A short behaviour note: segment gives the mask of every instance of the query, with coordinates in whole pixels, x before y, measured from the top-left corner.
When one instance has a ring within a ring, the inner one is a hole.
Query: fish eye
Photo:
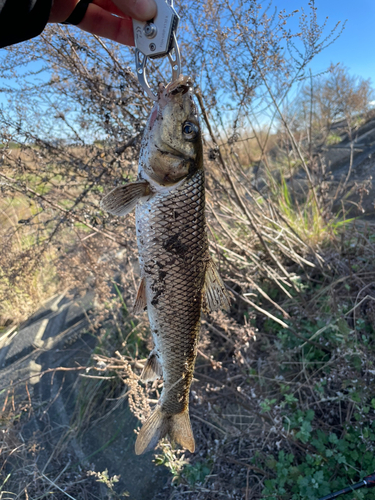
[[[188,140],[193,140],[197,137],[199,130],[198,126],[191,122],[186,121],[183,125],[182,130],[184,137]]]

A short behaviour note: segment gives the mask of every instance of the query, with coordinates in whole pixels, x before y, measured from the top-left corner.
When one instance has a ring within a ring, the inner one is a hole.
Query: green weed
[[[313,430],[311,424],[314,418],[314,412],[310,411],[305,413],[298,412],[292,422],[288,422],[289,430],[294,430],[294,439],[304,444],[309,443],[309,447],[313,448],[315,452],[304,452],[298,456],[284,451],[279,452],[276,459],[270,458],[267,462],[267,467],[275,474],[274,478],[265,480],[265,486],[262,493],[263,497],[274,500],[284,499],[297,500],[315,500],[330,493],[360,480],[368,474],[372,473],[375,467],[375,457],[368,443],[375,440],[375,423],[363,424],[357,427],[349,426],[341,436],[334,433],[327,433],[320,430]],[[356,493],[355,499],[369,499],[373,497],[370,492],[362,491]]]
[[[212,461],[200,462],[202,461],[197,461],[192,464],[186,464],[183,470],[183,477],[187,480],[188,484],[193,487],[197,484],[203,484],[205,480],[206,476],[210,475],[212,468]]]
[[[326,140],[326,144],[328,145],[332,145],[340,143],[342,139],[340,135],[334,133],[330,133],[327,138]]]
[[[177,485],[181,483],[182,479],[182,471],[185,469],[183,468],[189,464],[180,450],[174,450],[170,444],[163,440],[160,444],[161,449],[161,453],[155,455],[154,461],[155,465],[159,466],[162,465],[168,468],[172,475],[172,483]]]
[[[168,443],[164,441],[161,444],[161,453],[155,455],[154,463],[157,465],[163,465],[169,469],[172,475],[172,483],[178,485],[182,483],[187,484],[191,487],[194,487],[199,484],[203,484],[206,478],[211,472],[213,464],[213,460],[200,461],[196,461],[192,464],[187,461],[181,450],[176,450]]]

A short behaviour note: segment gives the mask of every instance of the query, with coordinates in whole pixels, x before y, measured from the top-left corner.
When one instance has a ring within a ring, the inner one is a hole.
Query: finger
[[[104,9],[104,10],[120,17],[129,16],[139,20],[150,20],[156,16],[156,9],[157,11],[155,0],[94,0],[94,4]],[[53,3],[49,18],[49,22],[63,22],[71,15],[79,0],[55,0]]]
[[[72,13],[77,6],[80,0],[55,0],[52,6],[49,18],[49,22],[64,22]],[[112,0],[94,0],[93,3],[101,7],[105,10],[111,13],[120,17],[124,17],[124,12],[115,5]],[[85,3],[87,3],[87,0],[81,0]]]
[[[128,15],[133,18],[137,19],[141,21],[146,21],[154,18],[157,12],[157,8],[155,0],[113,0],[113,3],[124,13]]]
[[[106,11],[120,17],[124,17],[125,15],[129,16],[129,15],[125,13],[119,8],[114,4],[112,0],[94,0],[93,3],[94,4],[100,7]]]
[[[130,18],[126,17],[121,18],[114,15],[95,4],[90,4],[82,21],[78,25],[78,27],[88,32],[114,41],[125,45],[134,46],[134,39],[132,21]]]

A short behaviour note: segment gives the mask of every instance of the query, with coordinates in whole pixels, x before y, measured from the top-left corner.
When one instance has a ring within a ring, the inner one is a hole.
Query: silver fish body
[[[205,272],[209,260],[208,245],[205,223],[205,206],[204,171],[201,169],[188,177],[178,188],[166,193],[161,192],[136,208],[137,235],[141,270],[146,282],[147,307],[156,355],[162,367],[164,383],[163,393],[159,402],[161,410],[169,414],[179,413],[187,409],[189,390],[192,378],[199,332]]]
[[[141,275],[141,282],[134,308],[138,312],[147,307],[154,346],[141,376],[143,382],[151,381],[162,376],[164,382],[162,394],[155,409],[140,431],[136,444],[136,453],[140,454],[155,447],[160,439],[166,435],[192,452],[196,448],[189,418],[189,394],[197,351],[202,307],[206,310],[215,310],[221,307],[228,308],[229,302],[224,286],[209,255],[205,215],[205,181],[203,163],[201,131],[189,83],[182,77],[179,83],[160,89],[159,99],[150,115],[142,143],[137,182],[116,188],[102,202],[103,208],[117,215],[128,213],[136,204],[136,225]]]

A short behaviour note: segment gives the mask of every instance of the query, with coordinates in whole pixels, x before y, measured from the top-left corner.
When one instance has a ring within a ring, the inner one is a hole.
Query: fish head
[[[188,77],[180,76],[178,80],[166,86],[159,83],[158,98],[148,120],[142,143],[139,174],[142,178],[142,172],[161,185],[174,184],[188,175],[203,167],[202,146],[202,138],[197,109],[193,99],[191,82]]]

